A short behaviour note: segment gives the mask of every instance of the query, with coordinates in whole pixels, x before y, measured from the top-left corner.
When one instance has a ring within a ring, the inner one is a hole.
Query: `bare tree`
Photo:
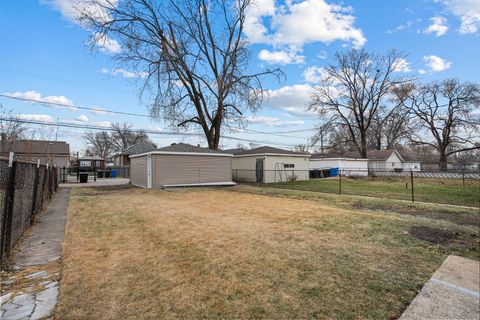
[[[150,107],[150,114],[157,119],[162,118],[172,124],[183,126],[191,125],[201,128],[211,149],[218,149],[222,127],[228,120],[239,122],[245,109],[254,112],[260,108],[264,92],[261,79],[268,75],[280,75],[280,71],[267,69],[257,73],[249,73],[248,69],[250,52],[243,35],[247,9],[252,5],[252,0],[126,0],[117,3],[109,0],[89,0],[92,4],[98,7],[104,13],[99,15],[97,10],[82,11],[80,20],[95,31],[95,41],[106,41],[107,37],[112,37],[122,45],[122,51],[117,55],[117,59],[145,75],[145,82],[141,91],[142,95],[146,89],[152,89],[155,97]]]
[[[362,158],[366,158],[368,150],[368,135],[379,108],[386,100],[392,88],[400,84],[404,81],[395,77],[394,72],[399,69],[404,56],[396,51],[391,51],[384,56],[375,55],[362,50],[353,50],[343,53],[335,53],[335,63],[330,65],[325,68],[323,79],[316,87],[310,102],[310,110],[318,111],[321,119],[328,119],[338,125],[342,125],[347,128],[348,140],[352,142]]]
[[[387,100],[388,105],[380,105],[373,119],[369,134],[369,148],[377,150],[394,148],[398,147],[401,141],[405,141],[411,131],[415,129],[411,121],[412,116],[408,109],[404,107],[404,102],[413,88],[412,83],[404,83],[392,88],[390,94],[391,98]]]
[[[91,131],[85,133],[84,138],[87,143],[87,153],[94,155],[100,156],[100,157],[105,159],[111,156],[113,148],[113,143],[111,135],[106,131],[99,131],[95,132]]]
[[[113,149],[118,152],[120,152],[125,149],[131,146],[140,142],[144,142],[149,143],[155,146],[155,144],[150,140],[148,136],[143,130],[137,131],[132,131],[133,124],[123,123],[124,124],[115,123],[111,126],[114,130],[111,137],[112,139]]]
[[[404,104],[416,118],[421,131],[411,133],[410,140],[416,145],[428,145],[436,149],[439,154],[440,169],[447,170],[447,158],[459,152],[478,149],[480,140],[480,114],[472,112],[480,106],[480,85],[468,82],[461,83],[455,79],[446,79],[446,80],[418,86],[412,90]]]
[[[299,144],[294,146],[293,151],[297,152],[306,153],[307,153],[309,148],[307,144]]]
[[[14,120],[19,120],[18,117],[13,114],[11,110],[7,110],[1,103],[0,106],[0,131],[1,149],[3,156],[8,152],[12,142],[16,140],[24,138],[24,135],[28,128],[24,123]]]

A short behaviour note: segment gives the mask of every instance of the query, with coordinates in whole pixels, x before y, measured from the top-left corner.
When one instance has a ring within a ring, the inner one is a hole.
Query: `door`
[[[151,155],[147,155],[147,188],[152,188],[152,157]]]
[[[256,182],[262,183],[263,181],[263,175],[264,171],[263,167],[264,161],[263,159],[256,159]]]

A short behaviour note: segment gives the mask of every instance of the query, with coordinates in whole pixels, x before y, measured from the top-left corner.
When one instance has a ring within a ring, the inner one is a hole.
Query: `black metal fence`
[[[130,166],[113,167],[109,167],[104,169],[91,169],[87,170],[80,167],[73,166],[68,168],[64,167],[59,169],[60,175],[59,175],[61,183],[78,183],[80,180],[80,173],[88,173],[90,179],[94,181],[98,179],[111,178],[130,178]]]
[[[271,170],[262,171],[233,169],[233,181],[266,187],[343,194],[369,196],[383,198],[436,203],[475,207],[480,207],[480,172],[438,171],[406,171],[398,172],[386,170],[340,170],[336,169],[314,170],[297,170],[293,169]]]
[[[53,193],[57,191],[58,185],[57,169],[55,167],[34,163],[11,160],[4,158],[0,158],[0,241],[0,259],[6,257],[27,228],[33,223],[36,214],[42,210],[51,198]]]

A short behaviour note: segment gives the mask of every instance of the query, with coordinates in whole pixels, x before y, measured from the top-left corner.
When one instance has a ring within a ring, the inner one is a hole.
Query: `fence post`
[[[415,199],[414,196],[414,181],[413,172],[411,169],[410,173],[411,191],[411,197],[413,203]]]
[[[3,226],[1,244],[1,251],[0,255],[2,259],[5,253],[8,255],[10,251],[11,240],[11,236],[13,217],[13,208],[15,185],[15,177],[16,163],[13,158],[14,158],[14,153],[10,151],[9,158],[9,166],[6,190],[5,191],[5,200],[3,214]]]
[[[30,223],[32,224],[34,220],[34,216],[36,209],[37,197],[38,185],[39,179],[39,175],[40,159],[37,160],[37,165],[35,170],[35,174],[33,190],[32,199],[32,205],[31,212]]]
[[[342,172],[340,169],[338,173],[339,175],[339,194],[342,194]]]

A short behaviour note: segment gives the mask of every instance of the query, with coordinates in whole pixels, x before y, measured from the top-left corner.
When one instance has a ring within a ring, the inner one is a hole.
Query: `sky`
[[[240,140],[225,138],[221,140],[221,148],[236,147],[239,143],[247,147],[267,144],[288,149],[298,144],[307,144],[317,121],[317,115],[306,110],[314,85],[322,75],[322,68],[333,62],[334,53],[361,47],[372,53],[383,54],[392,49],[403,51],[407,55],[398,76],[413,76],[424,82],[454,77],[464,81],[480,82],[480,0],[412,0],[392,1],[370,0],[299,0],[295,1],[255,0],[256,4],[248,13],[245,32],[252,54],[251,69],[257,71],[278,66],[287,76],[281,81],[267,79],[264,84],[269,96],[256,114],[246,114],[247,130],[225,133]],[[147,115],[148,101],[141,100],[138,93],[144,74],[141,70],[128,70],[121,68],[113,58],[123,47],[114,39],[105,39],[93,49],[87,45],[92,33],[76,22],[72,7],[72,0],[5,0],[0,3],[0,95],[100,109],[91,110],[34,103],[0,97],[0,104],[20,118],[52,123],[56,121],[108,127],[112,122],[131,123],[135,128],[150,130],[152,139],[159,147],[178,142],[206,145],[205,139],[199,136],[164,134],[173,130],[167,124],[153,121],[147,117],[105,113],[102,109]],[[35,138],[64,140],[70,143],[72,151],[83,152],[85,148],[84,129],[30,125],[30,129]]]

